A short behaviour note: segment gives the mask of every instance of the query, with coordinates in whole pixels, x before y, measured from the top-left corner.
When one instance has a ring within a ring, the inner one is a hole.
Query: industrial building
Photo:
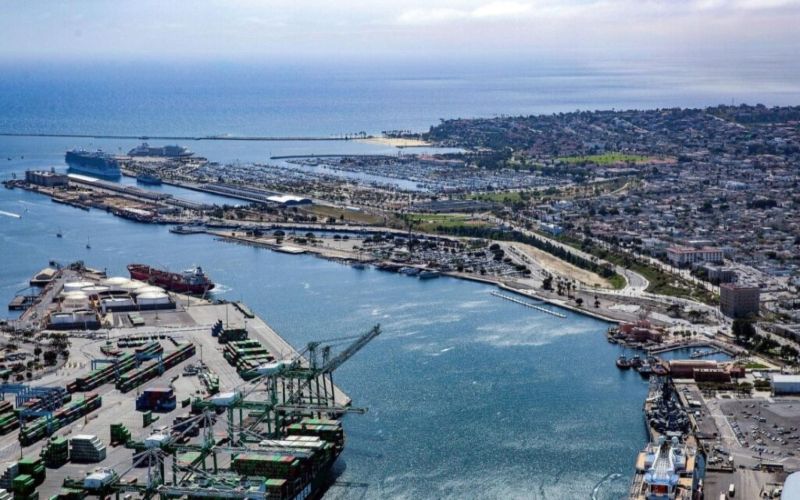
[[[758,316],[760,308],[760,289],[755,286],[748,286],[731,283],[724,283],[720,285],[720,311],[725,315],[732,318],[744,318],[752,316]]]
[[[784,394],[782,395],[791,394],[800,395],[800,375],[793,375],[773,374],[772,379],[773,393],[776,395]]]
[[[50,171],[25,171],[25,178],[26,182],[37,185],[47,187],[52,187],[67,186],[69,178],[66,174],[62,174],[56,173],[54,169]]]

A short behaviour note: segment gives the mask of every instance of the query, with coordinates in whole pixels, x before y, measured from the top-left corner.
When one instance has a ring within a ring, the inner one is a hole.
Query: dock
[[[521,300],[492,290],[491,295],[525,306],[554,316],[562,319],[567,317],[566,315],[555,311],[553,311],[526,301]]]

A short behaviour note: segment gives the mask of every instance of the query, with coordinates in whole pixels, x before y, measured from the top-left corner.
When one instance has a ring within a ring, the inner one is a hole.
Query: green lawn
[[[604,166],[622,163],[634,163],[636,164],[643,163],[649,160],[649,157],[641,155],[635,155],[611,152],[607,153],[594,155],[565,157],[557,158],[556,161],[568,164],[594,164]]]
[[[486,227],[490,225],[488,222],[480,220],[474,220],[471,215],[458,213],[448,214],[432,214],[417,213],[408,215],[414,222],[414,229],[429,232],[434,232],[438,226],[445,227],[459,227],[463,226],[482,227]]]

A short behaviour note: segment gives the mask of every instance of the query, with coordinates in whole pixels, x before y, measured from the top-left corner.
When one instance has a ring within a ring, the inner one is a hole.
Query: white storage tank
[[[74,292],[69,292],[63,295],[61,306],[62,310],[67,310],[84,309],[88,307],[89,302],[89,298],[85,293],[78,291],[72,291]]]
[[[104,314],[109,310],[112,310],[118,308],[131,307],[135,306],[133,299],[129,297],[112,297],[108,298],[101,299],[101,308]]]
[[[127,283],[119,286],[119,289],[133,293],[135,293],[138,289],[149,286],[148,284],[140,281],[135,280],[131,280]]]
[[[76,281],[74,282],[66,282],[63,287],[63,292],[67,293],[76,291],[80,291],[82,288],[94,285],[94,283],[89,281]]]
[[[127,278],[123,277],[112,277],[102,281],[102,284],[108,287],[113,290],[120,290],[122,286],[128,284],[131,280]]]
[[[74,318],[72,313],[59,312],[57,313],[52,313],[50,316],[50,323],[54,325],[65,324],[70,324],[74,322],[73,318]]]
[[[170,302],[169,296],[165,293],[161,292],[150,292],[137,295],[136,302],[141,306],[160,305],[169,304]]]
[[[157,293],[161,294],[166,293],[164,289],[160,287],[152,285],[146,285],[137,289],[133,292],[137,295],[152,293]]]
[[[95,295],[102,293],[107,292],[111,289],[107,286],[99,285],[91,285],[93,286],[88,286],[81,289],[80,291],[90,296]]]

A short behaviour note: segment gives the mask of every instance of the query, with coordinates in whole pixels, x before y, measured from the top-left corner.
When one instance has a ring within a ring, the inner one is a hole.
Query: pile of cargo
[[[213,395],[219,393],[219,377],[208,369],[205,369],[200,372],[198,376],[206,388],[209,395]]]
[[[69,449],[67,439],[63,437],[53,437],[41,451],[41,456],[46,466],[50,468],[57,468],[67,463],[69,459]]]
[[[147,388],[136,398],[136,411],[142,411],[151,410],[168,412],[174,410],[177,404],[176,396],[171,388]]]
[[[38,397],[30,398],[20,404],[20,396],[18,396],[18,405],[15,412],[18,416],[22,411],[54,410],[71,401],[72,397],[70,393],[65,389],[61,387],[48,387],[46,388],[36,388]]]
[[[12,489],[14,493],[14,500],[21,499],[27,500],[38,499],[38,495],[36,492],[37,487],[43,483],[46,476],[45,467],[40,458],[32,458],[26,457],[21,459],[17,464],[17,474],[12,481]]]
[[[11,403],[4,400],[0,402],[0,435],[4,435],[15,429],[19,426],[19,421]]]
[[[265,455],[247,454],[239,454],[231,461],[231,470],[243,476],[255,476],[268,478],[285,479],[291,481],[298,478],[302,475],[303,471],[301,460],[295,456],[284,454]]]
[[[117,359],[116,364],[110,364],[102,368],[91,371],[88,375],[76,378],[74,382],[67,384],[66,388],[70,392],[75,392],[79,391],[83,392],[92,390],[106,383],[114,381],[117,374],[123,374],[136,368],[136,354],[126,354]],[[164,351],[158,342],[151,342],[145,346],[136,350],[137,354],[142,355],[156,355]]]
[[[39,440],[52,434],[53,432],[101,407],[103,399],[96,394],[89,394],[82,400],[75,401],[68,404],[62,408],[53,412],[51,420],[46,417],[41,417],[27,423],[20,429],[19,440],[23,446],[27,446]]]
[[[248,337],[248,333],[246,329],[242,328],[224,328],[222,321],[218,320],[212,327],[212,336],[217,337],[220,344],[225,344],[232,341],[237,341],[246,340]]]
[[[303,436],[295,435],[293,436],[288,436],[283,439],[272,439],[264,440],[259,443],[259,447],[263,450],[279,450],[300,457],[309,458],[311,462],[313,471],[315,471],[326,466],[330,461],[336,457],[334,444],[324,440],[316,436]]]
[[[340,421],[327,419],[303,418],[300,422],[288,425],[285,432],[290,436],[315,436],[334,445],[336,454],[337,454],[344,448],[344,432]]]
[[[110,429],[110,443],[112,446],[116,444],[127,444],[131,439],[131,432],[124,424],[118,423],[116,424],[111,424]]]
[[[12,482],[12,487],[14,500],[38,500],[38,494],[36,491],[36,485],[33,478],[30,475],[22,474],[15,477]]]
[[[130,372],[121,375],[115,386],[122,392],[127,392],[160,375],[164,371],[176,366],[181,362],[193,356],[196,350],[194,344],[188,343],[181,345],[177,350],[164,357],[162,361],[155,361]]]
[[[76,435],[69,440],[69,452],[70,460],[75,463],[96,463],[100,462],[106,458],[106,447],[95,435]]]
[[[271,362],[275,360],[274,356],[256,340],[244,340],[242,341],[234,341],[227,344],[223,351],[223,355],[230,365],[235,367],[240,376],[246,380],[253,378],[258,374],[252,371],[262,364]]]
[[[72,488],[62,488],[56,496],[52,496],[49,500],[82,500],[86,497],[86,493],[82,489]]]

